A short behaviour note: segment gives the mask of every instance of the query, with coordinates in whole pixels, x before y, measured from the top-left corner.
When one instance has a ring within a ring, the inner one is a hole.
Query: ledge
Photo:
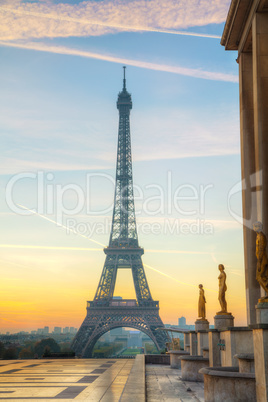
[[[249,329],[252,330],[257,329],[261,329],[268,330],[268,324],[256,324],[252,325],[249,325]]]
[[[252,330],[248,327],[229,327],[226,329],[220,330],[220,332],[231,331],[250,331]]]
[[[239,354],[236,354],[235,353],[234,358],[238,359],[249,360],[251,361],[254,360],[254,354],[252,353],[243,353]]]
[[[232,379],[236,378],[247,379],[251,379],[255,380],[255,374],[253,373],[240,373],[238,367],[234,367],[233,366],[229,367],[213,367],[203,368],[199,370],[199,374],[200,373],[204,375],[209,375],[215,377],[223,377]]]
[[[119,401],[122,402],[146,402],[145,376],[145,355],[137,355],[125,386],[123,392]]]
[[[145,364],[153,364],[166,365],[170,365],[170,355],[168,354],[146,354],[145,357]]]
[[[190,355],[192,356],[186,355],[184,356],[180,356],[179,359],[182,360],[197,361],[204,361],[208,362],[209,360],[209,358],[203,358],[205,357],[198,355],[194,356]]]

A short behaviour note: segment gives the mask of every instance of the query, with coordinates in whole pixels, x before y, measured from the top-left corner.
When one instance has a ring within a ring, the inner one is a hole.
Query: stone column
[[[266,402],[268,399],[268,325],[263,325],[263,329],[253,329],[254,354],[256,384],[257,402]]]
[[[255,253],[256,245],[256,235],[253,229],[253,225],[257,220],[256,182],[255,165],[254,123],[253,94],[253,82],[252,59],[252,53],[241,53],[239,60],[239,86],[240,108],[240,132],[241,154],[242,195],[243,216],[244,253],[245,267],[246,302],[247,302],[247,321],[248,325],[252,325],[256,323],[256,314],[255,307],[260,297],[260,287],[256,279],[256,257]]]
[[[184,333],[184,350],[188,352],[190,352],[190,334],[188,333]]]
[[[197,353],[199,356],[203,356],[203,348],[207,348],[209,347],[208,342],[208,332],[206,331],[200,331],[198,332],[197,333]]]
[[[252,43],[253,65],[253,87],[254,109],[254,126],[255,148],[255,158],[257,177],[257,184],[258,188],[257,197],[257,214],[258,220],[262,222],[263,226],[263,231],[267,236],[268,232],[268,148],[268,64],[268,13],[256,13],[253,19],[252,28]]]
[[[195,331],[191,331],[190,334],[190,355],[192,356],[196,356],[197,354],[197,333]]]
[[[211,329],[208,334],[209,340],[209,366],[212,367],[217,367],[221,366],[220,345],[219,347],[220,339],[220,332],[215,329]]]

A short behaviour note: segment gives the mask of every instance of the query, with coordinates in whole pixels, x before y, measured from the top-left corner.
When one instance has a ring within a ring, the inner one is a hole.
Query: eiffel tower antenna
[[[165,348],[166,335],[164,331],[155,331],[159,327],[164,327],[159,315],[159,302],[153,300],[150,292],[141,257],[145,252],[139,245],[136,225],[133,184],[130,127],[130,111],[132,107],[132,101],[130,93],[126,90],[125,65],[123,71],[123,90],[118,94],[117,105],[119,112],[118,147],[117,152],[115,194],[111,233],[108,246],[104,250],[106,257],[100,280],[93,301],[88,302],[87,315],[78,332],[72,344],[73,350],[84,357],[91,357],[94,345],[101,335],[114,328],[121,327],[128,327],[135,328],[144,332],[152,339],[158,349]],[[136,300],[117,300],[113,299],[118,269],[131,269],[136,295]]]
[[[126,90],[126,78],[125,74],[126,70],[126,66],[123,66],[124,75],[123,84],[123,90]]]

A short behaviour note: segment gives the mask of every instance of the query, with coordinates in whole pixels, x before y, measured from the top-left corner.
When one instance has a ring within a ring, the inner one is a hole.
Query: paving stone
[[[116,360],[98,359],[58,359],[46,361],[39,359],[37,364],[36,360],[18,361],[8,361],[0,365],[0,400],[25,401],[50,401],[54,399],[69,401],[77,400],[86,401],[118,402],[119,401],[134,362],[134,359],[120,359]],[[17,363],[16,369],[12,369],[11,365]]]
[[[181,378],[181,370],[177,369],[171,369],[170,366],[162,365],[146,365],[146,391],[147,401],[150,402],[162,401],[169,402],[178,401],[187,402],[189,401],[204,402],[204,386],[202,383],[192,382],[184,382]],[[187,388],[191,388],[192,392],[187,392]]]

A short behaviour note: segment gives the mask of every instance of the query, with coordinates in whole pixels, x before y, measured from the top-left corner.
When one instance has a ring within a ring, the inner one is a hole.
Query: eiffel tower
[[[125,67],[124,66],[123,90],[118,94],[117,107],[119,114],[119,121],[118,144],[116,172],[116,180],[112,226],[108,248],[103,249],[106,257],[100,281],[93,301],[87,302],[87,315],[72,343],[72,348],[77,354],[83,357],[91,357],[94,346],[98,339],[106,332],[119,327],[130,327],[141,331],[149,336],[159,350],[163,349],[167,340],[165,331],[155,331],[159,327],[165,327],[159,315],[159,302],[152,299],[141,257],[144,253],[143,249],[139,246],[136,225],[133,188],[130,125],[129,117],[132,106],[131,94],[126,89]],[[118,300],[113,298],[117,274],[117,270],[123,268],[131,268],[137,300],[128,299]]]

